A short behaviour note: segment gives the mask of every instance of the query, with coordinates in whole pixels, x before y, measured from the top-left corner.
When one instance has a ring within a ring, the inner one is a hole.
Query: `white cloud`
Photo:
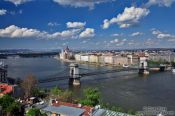
[[[152,46],[158,44],[158,41],[156,40],[154,40],[150,38],[149,38],[145,40],[144,44],[147,46]]]
[[[56,32],[51,34],[45,31],[40,31],[36,29],[21,28],[17,26],[13,25],[12,25],[8,27],[7,27],[4,29],[0,29],[0,38],[4,37],[9,38],[29,38],[33,37],[34,38],[49,39],[62,39],[77,38],[79,34],[82,31],[79,29],[75,29],[67,30],[60,32]]]
[[[147,7],[149,7],[153,5],[157,5],[161,6],[170,7],[173,3],[174,1],[175,3],[175,0],[149,0],[146,4]]]
[[[119,33],[114,33],[116,34],[112,34],[111,36],[116,37],[123,36],[123,33],[117,34]]]
[[[25,2],[33,1],[31,0],[5,0],[3,1],[8,1],[16,5],[16,6],[22,4],[27,3]]]
[[[95,35],[95,30],[92,28],[87,28],[82,32],[80,33],[79,37],[82,38],[88,38],[96,36]]]
[[[113,0],[52,0],[55,2],[61,5],[65,6],[69,6],[77,8],[80,7],[89,7],[89,9],[93,9],[96,3],[97,4],[98,4],[106,2],[115,1]]]
[[[79,34],[81,30],[79,29],[74,29],[70,30],[66,30],[61,32],[57,32],[50,35],[49,34],[49,38],[54,38],[52,39],[57,38],[64,38],[62,39],[67,38],[78,38],[78,34]]]
[[[80,42],[84,44],[88,42],[84,40],[85,41]]]
[[[117,46],[121,46],[125,44],[125,42],[123,41],[120,42],[115,45]]]
[[[130,35],[132,36],[139,36],[144,34],[140,32],[139,32],[135,32]]]
[[[0,16],[3,15],[5,15],[7,12],[8,11],[4,9],[0,9]]]
[[[110,43],[114,44],[112,43],[118,43],[120,41],[117,39],[113,39],[115,40],[111,40]]]
[[[152,32],[153,35],[157,35],[155,36],[159,39],[175,39],[175,35],[169,34],[170,33],[165,33],[155,29],[153,29]]]
[[[120,35],[116,33],[114,34],[110,35],[112,36],[117,37]]]
[[[52,27],[61,25],[56,22],[50,22],[49,21],[48,26]]]
[[[112,46],[120,46],[124,45],[127,41],[127,39],[115,39],[110,41],[108,42],[109,43],[105,42],[106,46],[109,46],[107,47]]]
[[[122,39],[123,42],[126,42],[128,40],[126,39]]]
[[[161,38],[171,38],[175,36],[169,34],[163,33],[160,34],[159,35],[158,33],[157,38],[163,39]]]
[[[105,29],[110,28],[108,27],[113,24],[117,24],[121,27],[119,28],[126,28],[134,25],[140,22],[139,21],[139,20],[144,17],[148,15],[151,12],[148,9],[144,8],[139,8],[133,7],[127,8],[127,7],[123,10],[125,11],[121,14],[118,14],[117,17],[115,17],[109,20],[107,19],[105,19],[103,23],[102,28]]]
[[[66,24],[68,29],[69,28],[84,28],[84,27],[86,24],[86,22],[68,22]]]
[[[64,46],[68,45],[69,42],[64,42],[66,43],[62,43],[62,46]]]
[[[129,44],[127,45],[134,45],[136,43],[132,41],[127,43]]]
[[[23,13],[23,10],[18,10],[20,11],[12,11],[8,12],[12,15],[21,14]]]
[[[14,25],[12,25],[3,29],[0,29],[0,38],[29,38],[47,39],[69,39],[86,38],[90,38],[95,36],[95,30],[91,28],[87,28],[83,31],[82,29],[72,29],[64,30],[60,32],[49,33],[45,31],[41,31],[36,29],[22,28],[19,27]]]

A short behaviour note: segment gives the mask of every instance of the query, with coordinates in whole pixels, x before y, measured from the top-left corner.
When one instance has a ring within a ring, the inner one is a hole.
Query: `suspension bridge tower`
[[[75,64],[74,63],[70,64],[69,68],[70,66],[70,71],[69,84],[74,85],[76,86],[81,84],[80,81],[79,68],[78,64]]]
[[[146,57],[140,57],[139,60],[139,74],[144,74],[145,75],[149,74],[148,66],[147,59]]]

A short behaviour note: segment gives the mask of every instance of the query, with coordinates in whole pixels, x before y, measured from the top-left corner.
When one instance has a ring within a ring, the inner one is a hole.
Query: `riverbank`
[[[65,59],[61,59],[58,57],[54,58],[56,59],[67,63],[73,63],[84,64],[96,66],[101,67],[99,66],[104,67],[104,66],[113,67],[119,67],[120,68],[124,66],[120,65],[112,64],[106,63],[102,63],[90,62],[86,62],[73,60]]]

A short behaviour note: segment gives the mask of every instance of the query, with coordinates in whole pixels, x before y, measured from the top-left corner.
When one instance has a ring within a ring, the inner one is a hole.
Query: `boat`
[[[172,68],[172,72],[175,73],[175,67],[173,70]]]
[[[123,64],[123,68],[128,68],[129,66],[127,64]]]

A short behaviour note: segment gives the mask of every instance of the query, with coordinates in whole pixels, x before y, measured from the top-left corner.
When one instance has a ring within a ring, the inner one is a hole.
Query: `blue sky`
[[[170,48],[168,47],[175,48],[175,42],[175,0],[106,0],[0,0],[0,49],[59,49],[64,47],[68,45],[73,49],[106,49],[151,48]]]

